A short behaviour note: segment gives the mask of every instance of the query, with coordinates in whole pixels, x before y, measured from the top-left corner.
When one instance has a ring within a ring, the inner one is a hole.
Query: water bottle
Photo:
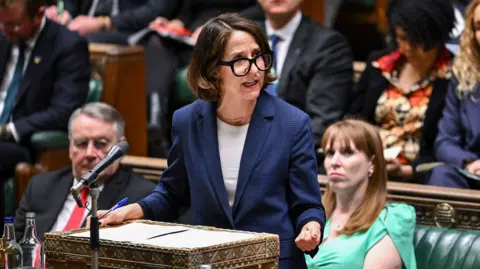
[[[44,268],[44,256],[43,245],[42,241],[38,238],[36,230],[35,217],[35,212],[27,212],[26,215],[26,222],[24,235],[18,244],[21,246],[23,254],[23,264],[24,268]]]
[[[4,229],[3,236],[7,241],[7,248],[9,247],[13,248],[12,253],[5,253],[5,262],[4,269],[15,269],[23,267],[22,254],[22,250],[19,244],[16,242],[15,238],[14,217],[4,217]]]

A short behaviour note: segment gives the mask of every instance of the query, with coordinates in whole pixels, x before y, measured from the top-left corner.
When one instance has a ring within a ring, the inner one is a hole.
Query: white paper
[[[197,229],[190,229],[184,232],[172,234],[167,235],[152,239],[146,240],[139,240],[134,243],[152,245],[161,247],[176,248],[197,248],[208,247],[216,245],[254,238],[255,236],[254,234],[234,232],[218,231],[212,231]]]
[[[130,223],[119,227],[105,228],[101,228],[99,232],[99,236],[101,240],[124,241],[128,242],[132,242],[141,240],[145,240],[151,237],[169,233],[173,232],[177,232],[183,230],[188,230],[189,228],[182,226],[169,226],[153,225],[142,223]],[[72,234],[71,236],[77,237],[81,237],[90,238],[90,232],[88,231],[86,232]]]
[[[400,146],[396,146],[384,150],[384,158],[387,159],[393,159],[397,158],[398,155],[401,151],[402,147]]]

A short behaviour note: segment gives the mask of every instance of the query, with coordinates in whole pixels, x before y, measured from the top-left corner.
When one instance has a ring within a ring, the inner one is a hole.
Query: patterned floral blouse
[[[398,86],[398,82],[400,70],[406,60],[397,50],[380,58],[372,63],[373,66],[381,71],[383,76],[389,81],[389,85],[378,100],[375,112],[375,119],[378,125],[384,148],[387,149],[392,147],[401,146],[401,151],[397,158],[401,163],[406,164],[411,162],[417,158],[420,150],[420,141],[421,131],[431,94],[434,81],[438,78],[449,79],[451,75],[451,55],[449,51],[445,49],[436,61],[430,74],[416,83],[408,89],[402,89]]]

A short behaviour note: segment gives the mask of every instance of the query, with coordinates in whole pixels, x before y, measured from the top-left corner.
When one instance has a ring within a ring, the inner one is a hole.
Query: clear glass
[[[43,245],[42,241],[38,238],[36,230],[35,218],[35,214],[32,212],[28,212],[26,215],[26,222],[24,235],[18,244],[21,246],[23,254],[23,264],[24,268],[44,268],[44,252]]]
[[[20,246],[16,241],[15,237],[14,218],[12,217],[4,217],[4,229],[3,236],[7,241],[7,248],[11,248],[13,249],[12,253],[5,254],[5,260],[4,269],[15,269],[22,268],[23,266],[22,254],[22,250]]]

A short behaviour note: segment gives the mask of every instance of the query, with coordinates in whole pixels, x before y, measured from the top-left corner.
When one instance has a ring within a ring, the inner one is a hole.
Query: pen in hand
[[[61,19],[63,15],[64,8],[64,4],[63,0],[57,0],[57,15],[58,19]]]
[[[113,211],[117,209],[123,205],[128,199],[128,197],[125,197],[116,204],[106,212],[106,213],[99,217],[99,221],[100,220],[104,218]]]

